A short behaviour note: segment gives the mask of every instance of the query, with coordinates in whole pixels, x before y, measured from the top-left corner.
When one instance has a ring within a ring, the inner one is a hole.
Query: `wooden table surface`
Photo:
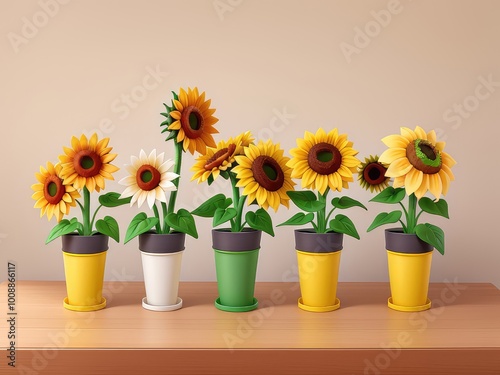
[[[259,301],[259,309],[245,313],[230,313],[217,310],[213,303],[218,294],[215,282],[182,282],[178,294],[185,301],[182,309],[170,312],[153,312],[141,308],[141,300],[145,295],[143,282],[105,282],[104,293],[108,301],[106,309],[95,312],[73,312],[63,308],[62,301],[66,294],[64,282],[18,281],[16,286],[15,327],[16,369],[7,366],[10,341],[7,336],[9,330],[6,282],[0,285],[0,311],[5,311],[0,323],[0,374],[200,374],[393,374],[500,374],[500,291],[491,284],[458,284],[453,282],[431,284],[429,294],[434,308],[420,313],[407,313],[390,310],[387,306],[389,287],[387,283],[340,283],[338,293],[341,303],[340,310],[327,313],[312,313],[297,308],[298,283],[257,283],[255,295]]]

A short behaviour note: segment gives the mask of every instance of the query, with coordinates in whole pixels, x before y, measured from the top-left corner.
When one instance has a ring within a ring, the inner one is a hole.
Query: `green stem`
[[[83,189],[83,194],[84,202],[82,212],[83,223],[83,227],[84,235],[86,236],[90,236],[92,232],[92,229],[90,219],[90,192],[86,186],[84,186]]]
[[[318,192],[318,201],[323,203],[325,205],[324,206],[321,210],[317,212],[318,224],[318,232],[321,233],[326,233],[326,197],[328,193],[329,189],[327,188],[323,195]]]
[[[415,221],[415,225],[419,224],[418,223],[418,221],[421,215],[421,214],[425,211],[421,210],[416,217]]]
[[[408,218],[408,213],[404,205],[402,204],[404,203],[399,202],[399,203],[402,208],[404,212],[405,218]]]
[[[174,162],[174,170],[173,172],[180,176],[182,159],[182,155],[183,149],[182,144],[174,140],[175,151]],[[169,201],[167,211],[167,215],[174,212],[179,183],[180,177],[177,177],[173,182],[177,189],[170,193]],[[170,228],[165,222],[164,229],[166,234],[170,232]]]
[[[157,207],[155,203],[153,206],[153,211],[155,215],[155,216],[158,220],[158,221],[155,227],[158,234],[162,234],[160,221],[159,212]]]
[[[233,198],[233,206],[237,210],[237,215],[234,220],[234,227],[232,227],[232,232],[241,232],[243,229],[242,221],[243,217],[243,204],[246,198],[247,197],[241,197],[239,187],[236,186],[237,182],[236,174],[229,172],[230,180],[232,188]]]
[[[90,226],[91,228],[94,227],[94,223],[96,218],[96,216],[98,212],[103,206],[101,204],[96,210],[94,213],[94,214],[91,221]]]
[[[167,214],[167,205],[165,202],[161,202],[162,212],[163,217],[162,218],[163,222],[162,231],[163,234],[168,234],[166,220],[165,222],[165,218]]]
[[[334,208],[336,207],[332,208],[326,217],[325,221],[326,225],[328,223],[330,218],[332,214],[336,208]]]
[[[408,214],[407,221],[407,233],[412,234],[416,233],[415,232],[416,223],[417,219],[416,213],[417,205],[417,199],[414,193],[409,196]]]

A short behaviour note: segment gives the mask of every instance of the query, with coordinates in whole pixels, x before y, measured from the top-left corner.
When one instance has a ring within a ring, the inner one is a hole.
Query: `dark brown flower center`
[[[195,139],[199,137],[203,134],[204,126],[204,119],[198,107],[194,106],[189,106],[183,110],[180,118],[182,128],[189,139]]]
[[[53,205],[58,204],[62,199],[66,191],[61,179],[54,175],[50,175],[52,176],[47,177],[45,181],[44,188],[44,196],[48,203]]]
[[[433,174],[438,173],[441,169],[442,162],[440,152],[430,143],[424,140],[418,139],[414,141],[409,143],[406,150],[406,155],[409,161],[417,170],[421,171],[426,174]]]
[[[148,191],[155,189],[159,184],[161,180],[161,174],[157,169],[150,165],[142,165],[138,170],[136,174],[136,178],[137,184],[141,190]]]
[[[310,149],[308,156],[308,163],[310,168],[317,173],[323,175],[328,175],[333,173],[337,171],[341,166],[342,158],[340,151],[334,146],[328,143],[323,142],[315,145]]]
[[[382,183],[386,180],[385,173],[387,169],[381,164],[376,162],[372,162],[367,165],[366,166],[363,171],[363,177],[366,182],[371,185],[377,185]]]
[[[236,148],[236,144],[229,144],[228,147],[217,151],[210,159],[209,158],[204,166],[204,170],[210,171],[214,168],[219,167],[224,161],[229,159],[234,152]]]
[[[253,163],[251,168],[255,180],[258,184],[264,188],[269,191],[277,191],[283,186],[284,182],[284,174],[282,169],[278,163],[274,158],[268,156],[262,155],[256,158]]]
[[[82,150],[75,154],[73,165],[76,172],[79,175],[86,178],[91,177],[98,175],[101,169],[102,165],[102,161],[100,157],[96,152],[89,150]]]

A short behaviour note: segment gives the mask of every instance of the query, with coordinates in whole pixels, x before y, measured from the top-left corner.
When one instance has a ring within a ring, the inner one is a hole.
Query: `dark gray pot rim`
[[[305,252],[316,253],[330,253],[337,252],[343,249],[343,234],[335,232],[321,233],[317,233],[312,229],[294,229],[295,237],[295,246],[296,250]]]
[[[174,253],[182,251],[185,249],[185,233],[177,232],[172,233],[168,234],[160,234],[151,231],[143,234],[139,235],[139,250],[143,252],[159,254]]]
[[[72,233],[62,236],[62,251],[67,253],[76,254],[95,254],[103,252],[108,250],[109,236],[105,235],[99,233],[91,236],[82,236],[76,233]]]
[[[432,252],[434,248],[433,246],[423,241],[415,234],[410,234],[404,233],[402,228],[390,228],[385,230],[385,235],[386,249],[390,251],[395,252],[409,254],[421,254],[425,253]]]
[[[212,229],[212,245],[215,250],[238,252],[260,249],[261,235],[262,231],[249,228],[244,228],[242,232],[231,232],[231,230],[227,228],[221,229]]]

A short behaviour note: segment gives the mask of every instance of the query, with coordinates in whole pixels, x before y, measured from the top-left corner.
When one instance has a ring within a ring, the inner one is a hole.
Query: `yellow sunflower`
[[[46,168],[40,166],[40,172],[35,174],[38,183],[33,184],[31,188],[35,191],[31,197],[36,201],[34,207],[41,209],[40,218],[46,213],[48,220],[51,220],[52,216],[56,217],[58,222],[61,221],[63,216],[68,214],[71,207],[76,206],[76,199],[80,198],[80,195],[76,189],[70,185],[63,185],[63,180],[61,176],[62,165],[58,164],[54,165],[48,161]]]
[[[358,180],[361,186],[365,189],[371,192],[375,191],[380,192],[389,186],[390,178],[385,175],[387,168],[384,164],[380,163],[378,155],[373,156],[371,155],[362,163],[358,168]]]
[[[276,212],[280,204],[288,208],[290,199],[286,193],[288,191],[294,190],[294,183],[291,178],[291,169],[287,165],[289,158],[283,155],[284,151],[280,148],[279,144],[274,144],[269,140],[266,142],[261,141],[256,145],[251,144],[244,148],[244,155],[235,156],[238,165],[232,169],[238,180],[236,186],[244,188],[242,194],[248,197],[247,204],[251,204],[256,200],[259,205],[267,210],[270,205]]]
[[[348,188],[348,182],[353,182],[353,173],[355,173],[360,162],[355,156],[359,152],[352,148],[353,143],[348,141],[346,133],[339,135],[336,128],[327,133],[321,128],[314,134],[306,131],[303,139],[297,139],[297,143],[298,147],[290,150],[290,154],[294,157],[286,164],[293,169],[291,177],[301,179],[302,188],[317,190],[320,194],[324,194],[328,187],[332,190],[340,191],[344,188]]]
[[[216,148],[207,147],[205,154],[197,158],[195,163],[191,170],[195,172],[191,180],[198,179],[198,183],[205,182],[210,176],[214,179],[218,177],[221,171],[230,170],[235,164],[235,156],[240,155],[244,155],[244,148],[252,143],[254,139],[251,133],[248,131],[239,135],[235,138],[231,138],[227,141],[220,141]]]
[[[419,125],[414,130],[404,127],[401,128],[401,135],[391,135],[381,139],[389,148],[380,156],[379,161],[389,165],[386,176],[394,178],[393,187],[404,187],[408,196],[414,193],[418,200],[425,195],[428,190],[438,200],[441,195],[446,195],[448,190],[450,181],[454,180],[454,175],[450,168],[457,163],[451,156],[444,152],[445,142],[437,142],[435,130],[427,133]]]
[[[72,185],[77,189],[81,189],[85,186],[91,193],[95,190],[98,192],[105,187],[105,179],[114,180],[112,173],[116,172],[119,168],[109,163],[116,158],[117,154],[109,154],[113,147],[108,147],[109,138],[103,138],[100,142],[95,132],[88,141],[86,135],[81,135],[80,139],[73,136],[71,142],[72,148],[63,147],[65,154],[58,156],[62,166],[61,176],[65,185]]]
[[[237,139],[239,139],[242,147],[248,147],[249,145],[254,143],[254,138],[251,132],[250,131],[246,131],[238,136]],[[244,154],[243,149],[241,149],[241,151],[237,153],[239,154]]]
[[[200,96],[196,87],[194,89],[188,88],[187,92],[181,88],[178,96],[178,100],[173,99],[174,109],[169,114],[174,121],[168,127],[169,130],[178,130],[177,139],[178,144],[182,142],[184,151],[189,150],[193,155],[195,150],[201,154],[205,154],[206,147],[216,147],[212,134],[219,132],[212,126],[219,121],[214,115],[215,109],[210,109],[211,100],[205,100],[205,91]]]

